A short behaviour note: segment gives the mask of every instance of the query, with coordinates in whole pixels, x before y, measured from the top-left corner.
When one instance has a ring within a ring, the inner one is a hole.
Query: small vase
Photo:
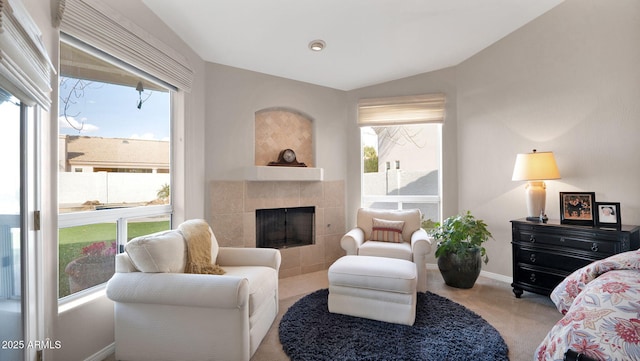
[[[438,267],[446,284],[452,287],[468,289],[473,287],[481,271],[482,261],[480,249],[478,248],[468,252],[462,257],[454,253],[447,253],[438,257]]]
[[[73,260],[66,266],[65,271],[69,278],[70,292],[73,293],[98,285],[107,281],[112,277],[115,271],[115,256],[91,257],[85,256]]]

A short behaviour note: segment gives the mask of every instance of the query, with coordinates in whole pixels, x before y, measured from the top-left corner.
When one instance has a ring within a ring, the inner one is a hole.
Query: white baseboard
[[[112,343],[96,353],[85,359],[84,361],[101,361],[105,359],[111,355],[115,352],[115,343]]]
[[[491,279],[509,284],[513,283],[512,282],[512,277],[507,276],[491,272],[483,271],[481,271],[480,276],[482,276]],[[439,270],[437,264],[427,264],[427,269],[430,270]]]
[[[483,271],[481,271],[480,275],[493,280],[500,281],[509,284],[513,283],[512,282],[512,277],[507,276],[495,273]]]

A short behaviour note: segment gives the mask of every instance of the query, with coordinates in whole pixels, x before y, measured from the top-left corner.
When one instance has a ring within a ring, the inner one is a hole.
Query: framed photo
[[[603,227],[608,227],[621,228],[621,221],[620,202],[595,202],[596,215],[595,222],[596,226]]]
[[[560,192],[560,204],[561,224],[567,224],[593,226],[595,218],[594,214],[595,192]]]

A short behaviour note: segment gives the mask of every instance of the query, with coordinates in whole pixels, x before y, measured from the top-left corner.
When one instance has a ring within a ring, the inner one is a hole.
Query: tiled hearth
[[[316,232],[314,245],[295,247],[280,250],[282,255],[282,264],[280,270],[281,278],[327,269],[335,260],[345,254],[340,245],[340,240],[345,232],[345,191],[344,181],[211,181],[209,190],[210,200],[209,206],[210,222],[220,246],[237,247],[256,247],[255,209],[316,206]]]

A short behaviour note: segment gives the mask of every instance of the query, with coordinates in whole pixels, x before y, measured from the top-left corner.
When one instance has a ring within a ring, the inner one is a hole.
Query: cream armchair
[[[394,258],[407,260],[415,263],[418,277],[417,291],[426,292],[426,257],[431,251],[432,240],[421,227],[421,213],[419,209],[405,210],[388,210],[365,208],[360,208],[357,215],[356,226],[341,238],[341,247],[346,251],[347,255],[361,255]]]
[[[107,295],[115,304],[115,360],[167,360],[249,360],[256,350],[278,314],[278,272],[282,257],[276,249],[218,247],[215,237],[211,231],[213,262],[224,269],[225,275],[195,274],[183,274],[185,262],[185,234],[178,229],[137,238],[127,244],[127,252],[116,256],[116,272],[107,285]]]

